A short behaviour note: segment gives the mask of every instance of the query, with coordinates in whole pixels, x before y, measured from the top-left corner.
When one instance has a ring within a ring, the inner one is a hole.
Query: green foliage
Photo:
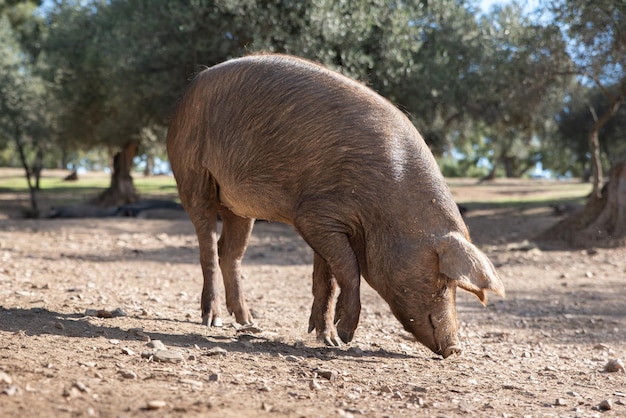
[[[586,149],[580,133],[588,121],[577,110],[586,100],[571,88],[574,74],[582,71],[619,91],[625,65],[624,40],[616,35],[626,33],[623,1],[559,0],[548,5],[542,19],[532,19],[519,2],[495,7],[485,14],[479,11],[474,0],[393,1],[383,0],[60,0],[46,4],[46,13],[34,12],[40,1],[0,0],[0,16],[5,16],[0,39],[1,58],[0,93],[6,94],[0,118],[0,148],[5,150],[0,159],[7,162],[16,160],[6,155],[10,115],[20,118],[21,139],[38,143],[45,151],[47,165],[78,164],[91,149],[108,155],[130,140],[139,142],[143,162],[165,157],[163,143],[169,115],[191,76],[204,67],[251,52],[268,51],[290,53],[319,61],[367,84],[404,110],[418,127],[449,175],[483,176],[487,166],[476,167],[478,161],[488,161],[495,173],[520,177],[538,161],[559,172],[583,173]],[[623,152],[619,140],[625,132],[618,120],[602,131],[605,155]],[[8,97],[21,97],[18,107],[14,98],[9,112]]]

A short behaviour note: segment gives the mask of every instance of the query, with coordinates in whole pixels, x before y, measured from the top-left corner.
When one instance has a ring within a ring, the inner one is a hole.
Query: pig
[[[361,311],[360,293],[361,277],[386,300],[396,318],[419,342],[444,358],[461,351],[457,333],[455,298],[457,287],[473,293],[485,304],[488,291],[504,296],[503,286],[490,260],[470,240],[469,233],[433,156],[420,134],[403,112],[363,84],[308,60],[280,54],[257,54],[227,61],[200,72],[189,85],[172,117],[167,136],[167,150],[181,201],[195,228],[199,242],[200,262],[204,279],[201,301],[203,325],[222,326],[219,303],[219,269],[223,276],[227,309],[241,325],[253,322],[242,288],[241,263],[255,219],[283,222],[292,226],[313,250],[313,299],[308,332],[316,331],[318,339],[333,346],[352,341]],[[222,218],[222,232],[217,239],[217,216]]]

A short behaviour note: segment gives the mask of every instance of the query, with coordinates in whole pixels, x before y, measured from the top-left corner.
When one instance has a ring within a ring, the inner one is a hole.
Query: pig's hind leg
[[[334,322],[334,303],[337,287],[336,281],[326,261],[316,252],[314,254],[314,264],[312,290],[314,299],[309,322],[309,333],[316,330],[318,340],[323,342],[329,346],[340,346],[341,344]]]
[[[219,273],[217,243],[217,217],[218,209],[217,186],[210,173],[183,172],[177,179],[181,201],[195,228],[199,244],[200,260],[204,281],[201,298],[202,321],[203,325],[219,327],[223,325],[220,315],[219,284]]]
[[[346,227],[335,219],[323,215],[315,212],[321,206],[311,201],[312,210],[308,211],[302,205],[299,209],[299,213],[294,222],[295,227],[305,240],[319,256],[325,260],[340,289],[340,293],[337,302],[337,316],[339,320],[336,326],[338,336],[346,343],[351,341],[358,324],[361,309],[360,298],[360,271],[356,255],[350,245],[348,238],[348,231]],[[327,303],[327,297],[323,297],[318,303]],[[317,328],[318,332],[325,332]]]
[[[218,243],[218,247],[219,263],[224,281],[227,307],[229,313],[234,314],[237,322],[244,325],[252,323],[252,318],[246,303],[242,287],[241,261],[244,255],[254,223],[254,219],[240,217],[224,206],[220,206],[219,211],[222,221],[222,231]]]

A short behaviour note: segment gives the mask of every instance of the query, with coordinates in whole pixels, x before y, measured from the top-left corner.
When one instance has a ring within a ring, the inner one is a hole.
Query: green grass
[[[65,181],[61,178],[55,177],[42,177],[40,184],[41,193],[62,193],[76,195],[87,194],[91,192],[97,192],[107,188],[110,183],[110,178],[104,174],[100,176],[81,176],[79,180],[75,181]],[[176,185],[173,177],[167,176],[160,176],[144,177],[140,175],[135,175],[133,181],[138,193],[149,195],[169,194],[176,193]],[[26,180],[24,176],[2,176],[0,179],[0,192],[18,193],[28,193],[28,188]]]
[[[85,175],[79,175],[78,181],[64,181],[63,177],[69,173],[62,171],[44,171],[40,183],[40,189],[37,195],[38,206],[44,214],[49,208],[86,202],[96,197],[110,185],[110,175],[103,173],[89,173]],[[0,215],[11,217],[17,217],[30,207],[28,186],[22,171],[11,169],[0,169]],[[178,196],[174,178],[170,176],[158,176],[146,177],[138,173],[133,173],[134,186],[141,198],[156,198],[177,200]]]
[[[573,181],[546,181],[497,179],[497,181],[480,183],[469,179],[449,179],[448,181],[456,201],[473,209],[496,209],[500,208],[523,209],[546,206],[559,203],[585,203],[591,188],[590,184]],[[63,177],[69,173],[65,171],[44,170],[38,200],[41,209],[85,202],[95,197],[108,187],[110,182],[110,175],[105,173],[88,173],[80,176],[78,181],[64,181]],[[0,214],[14,213],[29,206],[29,194],[26,181],[21,170],[0,168]],[[146,177],[139,173],[133,174],[135,188],[142,198],[157,198],[177,200],[178,196],[174,178],[170,176],[156,176]]]

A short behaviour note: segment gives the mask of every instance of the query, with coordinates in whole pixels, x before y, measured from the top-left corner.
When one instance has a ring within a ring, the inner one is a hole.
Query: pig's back
[[[376,205],[384,189],[387,199],[393,190],[400,187],[415,158],[432,159],[417,131],[403,114],[387,101],[359,83],[307,61],[277,55],[248,57],[230,61],[207,70],[199,75],[183,102],[191,100],[201,113],[195,116],[195,122],[202,125],[184,139],[197,163],[210,171],[220,185],[220,199],[236,213],[245,216],[291,222],[294,210],[303,199],[344,200],[346,212],[350,212],[362,202]]]

